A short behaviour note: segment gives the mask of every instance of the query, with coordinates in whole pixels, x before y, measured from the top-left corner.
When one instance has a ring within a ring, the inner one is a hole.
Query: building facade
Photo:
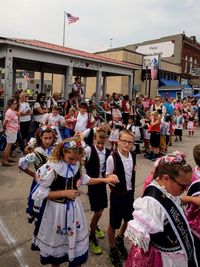
[[[163,94],[164,91],[169,94],[173,91],[177,91],[177,96],[181,96],[184,97],[188,95],[192,95],[200,90],[200,84],[199,80],[200,74],[199,67],[200,69],[200,43],[198,43],[195,36],[188,37],[183,31],[183,33],[164,37],[161,38],[143,42],[143,43],[134,44],[126,46],[127,49],[141,53],[145,55],[159,55],[161,60],[161,66],[159,70],[158,81],[159,94]],[[169,69],[162,69],[162,62],[170,63],[172,64]],[[172,65],[177,66],[177,71],[173,71],[176,67],[172,67]],[[163,79],[167,82],[164,84],[162,83]],[[175,81],[173,85],[173,81]]]

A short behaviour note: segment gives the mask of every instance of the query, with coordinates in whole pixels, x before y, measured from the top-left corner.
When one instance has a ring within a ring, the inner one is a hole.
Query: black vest
[[[91,154],[90,159],[86,162],[85,167],[88,175],[93,178],[98,178],[100,173],[100,162],[98,154],[93,144],[91,147]],[[110,154],[110,150],[106,148],[105,163],[106,166],[106,161],[108,157]],[[103,172],[102,177],[106,174],[104,173]]]
[[[113,160],[114,164],[114,171],[113,173],[117,175],[120,182],[119,183],[114,186],[116,187],[110,186],[111,191],[117,194],[122,194],[127,193],[126,182],[125,172],[123,164],[120,156],[118,152],[116,151],[112,153]],[[136,154],[133,152],[131,152],[131,154],[133,162],[132,179],[131,178],[132,184],[132,189],[134,192],[135,188],[135,172],[136,158]]]
[[[154,234],[150,234],[150,237],[152,245],[162,251],[168,252],[172,252],[181,250],[181,247],[179,242],[168,220],[166,220],[164,226],[164,232],[162,232]]]
[[[35,151],[34,153],[36,154],[37,158],[34,163],[35,169],[36,170],[37,170],[43,165],[47,162],[47,156],[44,155],[39,152]]]
[[[68,190],[72,189],[77,190],[78,188],[77,184],[80,179],[80,170],[79,170],[74,177],[68,178],[63,177],[56,173],[55,174],[56,176],[50,187],[50,190],[53,191]],[[66,203],[68,199],[63,197],[64,198],[53,199],[53,201],[61,203]]]

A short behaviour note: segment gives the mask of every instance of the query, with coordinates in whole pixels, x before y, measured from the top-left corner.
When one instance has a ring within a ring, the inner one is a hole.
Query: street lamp
[[[147,87],[148,73],[148,66],[146,66],[145,79],[145,97],[147,94]]]

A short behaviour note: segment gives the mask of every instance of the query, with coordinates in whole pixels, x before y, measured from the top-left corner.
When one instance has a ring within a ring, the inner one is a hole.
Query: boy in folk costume
[[[97,241],[96,237],[101,238],[105,237],[103,231],[98,227],[98,223],[102,215],[104,208],[107,208],[107,199],[106,184],[100,184],[93,186],[88,186],[88,193],[91,209],[94,213],[90,225],[90,247],[91,251],[95,254],[102,254],[102,249],[99,245]],[[94,144],[86,147],[86,164],[85,162],[86,171],[88,175],[98,179],[98,177],[105,177],[106,165],[106,160],[110,154],[110,150],[105,147],[105,144],[107,139],[107,135],[106,131],[100,129],[96,129],[94,136]]]
[[[113,266],[118,267],[122,267],[120,253],[124,260],[126,260],[128,254],[127,250],[124,245],[124,233],[126,229],[128,221],[132,219],[133,203],[134,198],[135,182],[135,174],[136,156],[135,152],[132,152],[132,148],[134,144],[134,135],[131,131],[127,130],[123,130],[119,133],[118,150],[112,153],[108,158],[106,164],[106,175],[115,174],[117,175],[120,182],[117,186],[110,186],[111,193],[110,194],[110,214],[108,232],[108,238],[110,250],[109,257]],[[120,229],[117,237],[115,239],[115,233],[117,229]]]

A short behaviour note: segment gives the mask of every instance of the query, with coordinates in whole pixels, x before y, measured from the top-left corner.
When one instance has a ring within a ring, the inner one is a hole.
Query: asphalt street
[[[0,166],[0,267],[36,267],[41,266],[39,262],[39,253],[30,250],[33,229],[33,225],[27,224],[27,217],[25,212],[27,195],[32,181],[32,178],[18,170],[16,163],[14,167],[6,167]],[[144,181],[149,174],[153,167],[153,164],[150,160],[144,159],[143,154],[137,155],[136,182],[136,197],[141,196]],[[188,137],[186,131],[184,134],[183,141],[181,142],[174,143],[172,147],[169,147],[169,151],[173,151],[177,150],[182,151],[186,154],[188,162],[194,167],[194,163],[192,155],[192,148],[200,142],[200,132],[199,128],[196,132],[194,137]],[[84,266],[90,267],[111,266],[108,257],[108,247],[107,237],[99,241],[103,249],[102,255],[97,256],[90,253],[88,261]],[[87,220],[89,225],[92,214],[90,211],[88,199],[86,192],[87,192],[87,186],[81,186],[81,196]],[[106,232],[108,224],[108,209],[106,209],[100,222],[100,227]],[[126,240],[127,247],[130,247],[130,243]],[[64,264],[61,266],[68,266],[68,264]]]

